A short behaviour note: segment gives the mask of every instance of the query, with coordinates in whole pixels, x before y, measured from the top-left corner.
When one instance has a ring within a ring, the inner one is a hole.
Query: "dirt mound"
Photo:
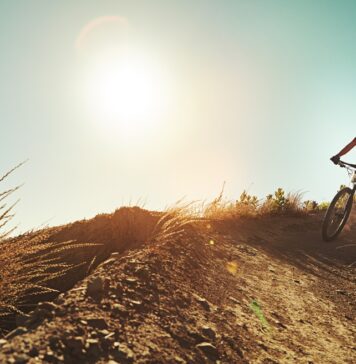
[[[325,245],[319,238],[320,216],[311,216],[302,218],[276,217],[234,221],[197,221],[171,224],[176,217],[170,215],[161,230],[156,228],[159,215],[143,212],[141,233],[132,232],[130,239],[115,233],[115,224],[106,223],[114,216],[97,217],[96,221],[75,223],[52,234],[60,242],[80,235],[80,240],[104,243],[105,249],[96,251],[94,256],[102,254],[91,274],[68,291],[62,294],[53,302],[40,303],[35,310],[23,317],[17,317],[18,327],[0,341],[0,362],[105,363],[188,363],[354,363],[356,354],[354,321],[355,307],[355,268],[348,266],[356,259],[354,247],[339,249],[335,247],[355,243],[356,230],[351,228],[336,244]],[[125,241],[130,241],[129,249],[125,249]]]

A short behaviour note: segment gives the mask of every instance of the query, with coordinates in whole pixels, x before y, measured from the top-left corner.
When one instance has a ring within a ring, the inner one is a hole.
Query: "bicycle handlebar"
[[[339,166],[343,168],[348,167],[350,167],[356,169],[356,165],[355,164],[351,164],[340,160],[338,164]]]

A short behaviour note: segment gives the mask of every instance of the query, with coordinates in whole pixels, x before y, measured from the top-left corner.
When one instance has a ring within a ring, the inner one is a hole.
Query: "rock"
[[[64,341],[65,346],[72,351],[77,354],[80,354],[84,348],[84,343],[82,337],[78,337],[72,337],[66,338]]]
[[[201,297],[197,295],[194,295],[194,296],[196,299],[202,306],[205,310],[210,311],[210,305],[208,301],[204,298]]]
[[[216,338],[216,332],[210,327],[206,325],[202,327],[202,334],[206,337],[212,340],[215,340]]]
[[[106,329],[101,329],[103,330],[98,331],[98,335],[102,337],[104,337],[108,335],[109,333],[110,332]]]
[[[120,364],[114,360],[110,360],[106,363],[109,364]]]
[[[112,312],[116,314],[125,315],[127,315],[127,311],[125,306],[117,303],[115,303],[112,307]]]
[[[337,294],[344,295],[348,295],[348,292],[346,290],[338,289],[336,291]]]
[[[48,342],[51,349],[53,349],[57,348],[58,345],[60,340],[59,339],[57,336],[51,336],[48,338]]]
[[[210,359],[215,360],[219,357],[218,352],[215,346],[210,343],[206,342],[203,342],[196,345],[196,347],[200,350]]]
[[[87,295],[93,297],[93,298],[97,298],[102,295],[102,294],[104,291],[104,280],[100,277],[96,277],[94,278],[88,282],[86,291]]]
[[[137,284],[137,279],[133,277],[127,277],[124,281],[127,285],[134,286]]]
[[[25,333],[27,333],[27,328],[25,327],[19,327],[15,329],[9,333],[4,337],[7,339],[11,339],[16,336],[21,335]]]
[[[53,363],[57,363],[59,361],[57,356],[55,355],[53,351],[49,350],[44,354],[43,360],[44,359],[45,362]]]
[[[115,342],[114,345],[115,350],[112,353],[115,359],[121,362],[123,361],[128,363],[132,363],[134,359],[134,355],[132,351],[125,343],[121,343]]]
[[[6,339],[0,339],[0,347],[8,342]]]
[[[15,354],[14,357],[14,363],[17,364],[23,364],[27,363],[30,359],[30,357],[28,355],[24,354]]]
[[[101,354],[102,350],[98,339],[96,339],[90,338],[92,339],[87,339],[86,342],[85,346],[88,354],[91,357],[97,357]]]
[[[39,350],[34,346],[28,351],[28,355],[32,356],[30,357],[35,357],[39,355]]]
[[[142,305],[142,301],[138,300],[130,299],[128,301],[130,305],[137,308],[141,306]]]
[[[87,321],[88,325],[94,328],[101,330],[107,329],[108,327],[107,323],[106,323],[105,319],[99,318],[89,318],[85,321]]]

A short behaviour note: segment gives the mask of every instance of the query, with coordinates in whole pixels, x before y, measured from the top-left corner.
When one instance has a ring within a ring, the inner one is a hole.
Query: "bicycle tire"
[[[339,191],[335,196],[329,206],[325,215],[322,226],[322,237],[325,242],[328,242],[333,240],[340,234],[344,227],[349,217],[352,208],[354,191],[347,187]],[[345,209],[341,220],[335,231],[333,233],[329,233],[329,229],[330,225],[333,221],[332,220],[334,213],[335,208],[340,199],[346,195],[349,195],[347,200]]]

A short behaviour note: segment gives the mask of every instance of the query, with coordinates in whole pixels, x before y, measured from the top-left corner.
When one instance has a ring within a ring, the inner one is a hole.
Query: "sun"
[[[164,81],[161,73],[158,68],[153,65],[142,57],[129,57],[125,56],[99,62],[89,70],[88,74],[87,93],[87,100],[91,111],[100,122],[108,124],[112,127],[118,127],[122,130],[134,132],[136,128],[153,127],[155,122],[163,111],[165,102]]]
[[[170,77],[159,55],[155,53],[143,44],[135,42],[129,35],[130,29],[128,21],[124,18],[119,16],[102,16],[91,21],[83,27],[76,40],[75,46],[80,66],[80,96],[84,103],[84,112],[94,120],[95,124],[103,126],[102,130],[108,131],[119,130],[125,134],[145,133],[158,127],[159,123],[168,113],[168,101],[172,99],[170,92],[172,88]]]
[[[91,102],[96,107],[98,112],[111,118],[130,120],[152,115],[158,105],[158,85],[160,82],[158,75],[155,75],[153,69],[142,63],[125,60],[124,61],[108,62],[98,66],[93,72],[90,88],[92,96]]]

